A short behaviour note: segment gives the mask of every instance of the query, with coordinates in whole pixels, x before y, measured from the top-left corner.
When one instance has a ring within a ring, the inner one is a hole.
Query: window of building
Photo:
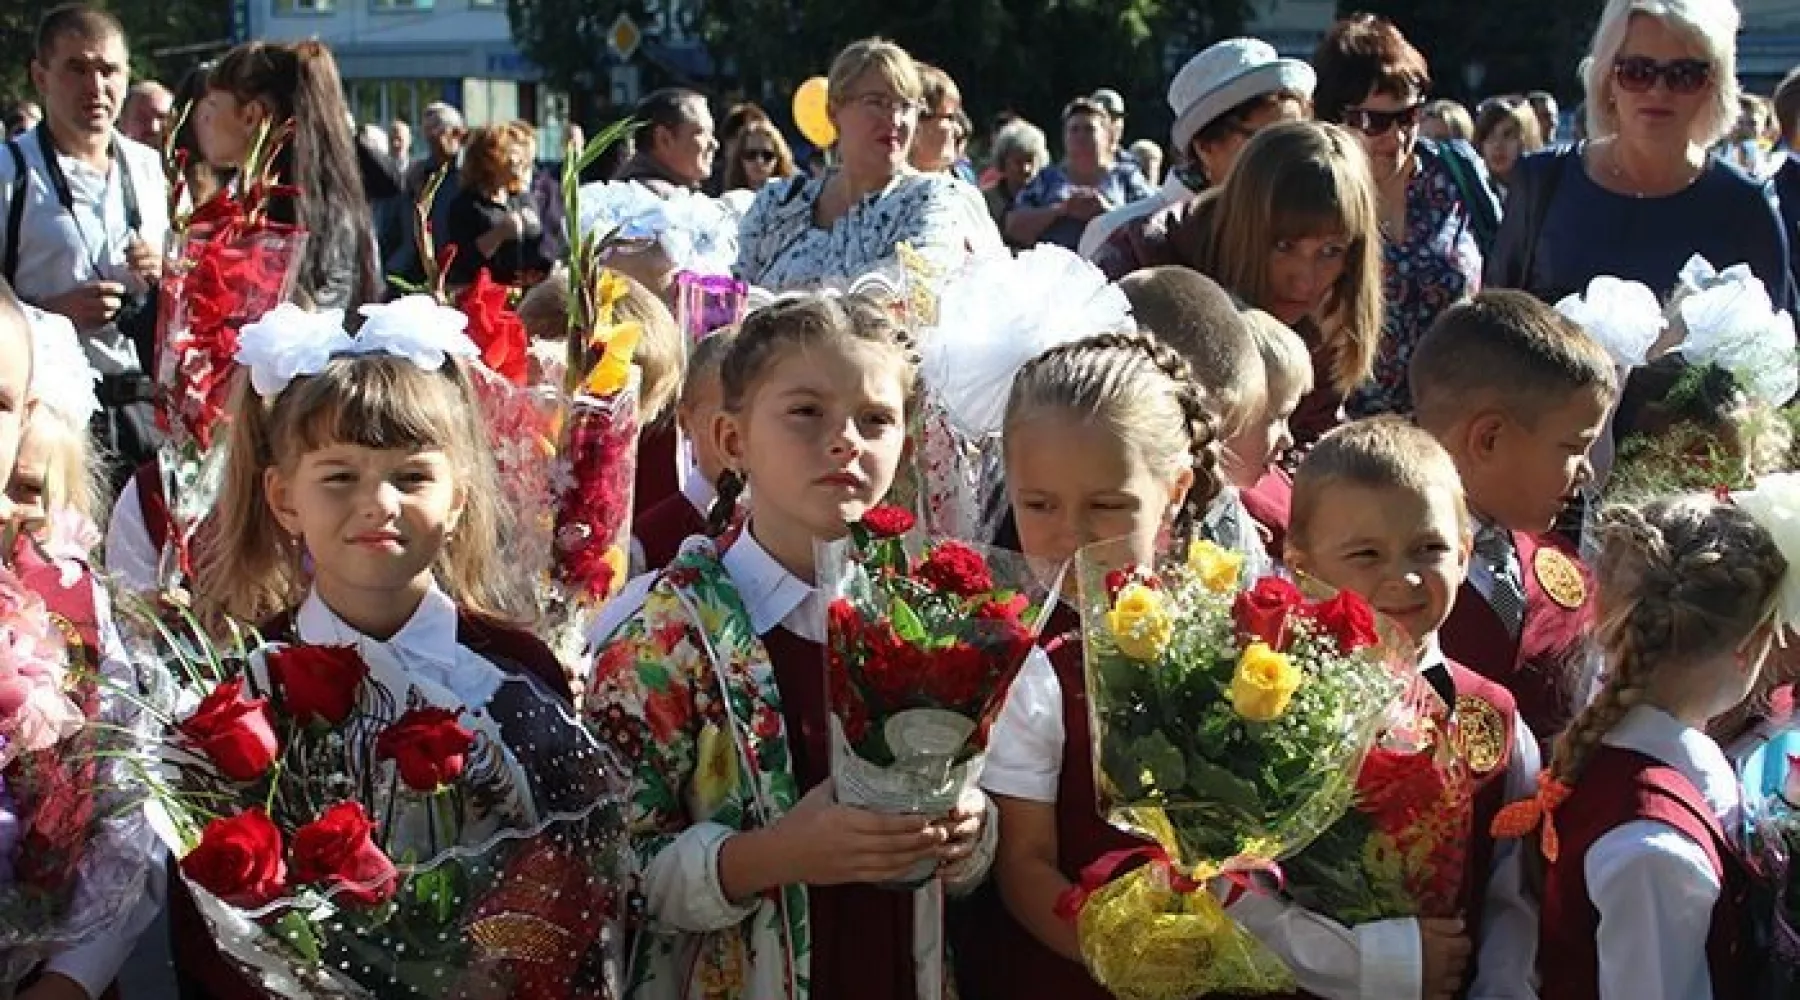
[[[466,123],[471,127],[503,123],[520,117],[519,87],[515,80],[469,79],[463,81],[462,110]]]
[[[330,14],[335,10],[336,0],[273,0],[273,10],[276,15]]]
[[[435,0],[369,0],[372,10],[378,12],[394,12],[431,11],[435,5]]]

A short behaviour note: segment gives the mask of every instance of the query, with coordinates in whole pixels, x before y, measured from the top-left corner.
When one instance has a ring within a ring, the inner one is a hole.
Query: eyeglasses
[[[1394,111],[1385,111],[1356,107],[1346,108],[1342,114],[1342,123],[1372,138],[1384,135],[1397,126],[1401,128],[1413,128],[1418,124],[1425,102],[1420,102]]]
[[[913,118],[919,115],[922,110],[922,103],[897,95],[875,92],[871,92],[848,98],[847,103],[856,105],[868,113],[881,116],[892,117],[896,115],[907,118]]]
[[[1645,93],[1651,91],[1658,80],[1662,80],[1670,93],[1680,95],[1694,95],[1707,87],[1712,71],[1712,64],[1706,60],[1686,58],[1662,62],[1643,56],[1626,56],[1615,59],[1613,69],[1615,82],[1624,90],[1631,93]]]
[[[744,161],[768,164],[775,163],[778,157],[775,151],[767,149],[744,149],[740,155]]]
[[[949,112],[940,114],[923,114],[920,118],[921,122],[934,122],[941,123],[945,128],[964,133],[968,131],[961,115],[956,112]]]

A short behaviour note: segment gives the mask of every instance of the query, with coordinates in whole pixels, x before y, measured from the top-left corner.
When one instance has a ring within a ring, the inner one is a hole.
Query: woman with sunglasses
[[[1372,379],[1345,402],[1352,416],[1412,412],[1408,372],[1413,348],[1442,311],[1480,288],[1485,238],[1491,238],[1498,225],[1498,203],[1468,145],[1420,140],[1420,123],[1432,87],[1427,62],[1392,23],[1377,15],[1357,14],[1339,21],[1317,48],[1313,62],[1318,78],[1315,99],[1319,120],[1341,123],[1357,136],[1369,158],[1377,190],[1383,261],[1385,315]]]
[[[1583,74],[1589,139],[1577,147],[1525,157],[1516,169],[1507,215],[1485,274],[1489,285],[1522,288],[1549,302],[1584,288],[1600,274],[1642,282],[1662,295],[1674,288],[1678,271],[1693,254],[1701,254],[1717,267],[1746,262],[1780,305],[1792,306],[1792,283],[1787,262],[1789,241],[1767,186],[1707,152],[1735,125],[1739,112],[1734,45],[1741,18],[1732,0],[1610,0],[1602,15]]]
[[[905,242],[929,262],[948,271],[960,266],[969,255],[1002,252],[1003,246],[978,189],[945,174],[916,172],[907,161],[924,106],[924,89],[918,65],[903,48],[881,39],[866,39],[850,45],[835,58],[828,76],[827,109],[837,134],[835,164],[820,177],[799,176],[764,187],[745,216],[740,231],[737,278],[776,292],[842,286],[895,260],[897,244]]]
[[[745,123],[727,148],[727,161],[724,172],[722,201],[741,217],[747,212],[757,192],[770,182],[790,178],[796,173],[792,152],[780,130],[766,118]]]

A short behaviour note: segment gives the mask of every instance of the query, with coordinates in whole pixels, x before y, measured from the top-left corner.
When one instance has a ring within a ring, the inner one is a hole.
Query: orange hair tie
[[[1561,845],[1554,825],[1553,812],[1571,796],[1571,787],[1547,771],[1542,771],[1538,777],[1538,789],[1533,797],[1510,804],[1499,811],[1490,825],[1490,834],[1499,839],[1522,838],[1542,825],[1541,845],[1544,856],[1551,863],[1557,860]]]

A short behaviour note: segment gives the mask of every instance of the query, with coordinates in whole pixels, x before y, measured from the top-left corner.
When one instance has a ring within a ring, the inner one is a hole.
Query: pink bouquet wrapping
[[[704,275],[682,270],[675,277],[677,300],[677,322],[691,341],[696,343],[715,331],[741,322],[747,311],[749,287],[745,282],[726,276]]]

